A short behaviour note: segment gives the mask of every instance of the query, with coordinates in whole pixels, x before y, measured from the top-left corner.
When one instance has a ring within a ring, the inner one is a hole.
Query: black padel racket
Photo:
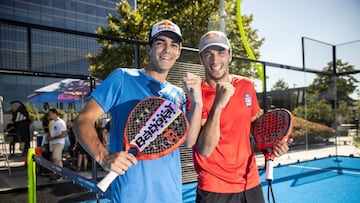
[[[180,146],[185,140],[189,129],[189,125],[186,116],[178,106],[165,99],[157,97],[149,97],[139,102],[133,109],[128,118],[125,128],[123,137],[124,141],[125,151],[135,151],[135,155],[138,160],[152,160],[167,155]],[[106,191],[109,186],[112,182],[119,174],[115,172],[111,171],[97,185],[102,191]]]
[[[288,110],[284,109],[274,109],[264,114],[251,123],[251,133],[254,137],[257,148],[263,152],[265,157],[266,170],[265,177],[269,184],[268,191],[268,201],[270,189],[272,191],[271,187],[271,183],[273,179],[273,160],[275,159],[275,155],[273,152],[273,148],[276,141],[286,142],[288,139],[288,137],[291,133],[293,125],[293,116]],[[274,195],[273,200],[274,202]]]

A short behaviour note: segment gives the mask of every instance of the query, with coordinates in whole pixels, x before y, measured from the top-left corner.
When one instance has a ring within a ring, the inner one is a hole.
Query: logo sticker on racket
[[[167,100],[157,97],[151,97],[140,101],[133,109],[128,118],[124,132],[124,141],[125,151],[130,151],[135,155],[138,160],[152,160],[166,155],[170,153],[180,146],[185,140],[189,129],[189,125],[185,115],[178,106]],[[116,172],[110,171],[103,180],[98,183],[98,187],[103,191],[106,191],[111,182],[119,175]]]

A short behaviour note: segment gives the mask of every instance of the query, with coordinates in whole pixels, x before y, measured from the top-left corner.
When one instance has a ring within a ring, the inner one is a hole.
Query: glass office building
[[[116,3],[122,0],[2,0],[0,3],[0,14],[1,18],[18,21],[41,25],[63,28],[93,33],[99,25],[107,25],[106,16],[110,13],[114,13]],[[129,2],[134,5],[133,1]]]
[[[6,111],[9,107],[9,102],[14,100],[27,101],[27,96],[31,94],[35,90],[41,87],[60,80],[63,78],[90,75],[89,69],[89,63],[85,56],[89,53],[96,54],[99,47],[96,38],[79,35],[66,33],[55,29],[72,30],[77,32],[90,33],[94,34],[99,26],[107,26],[106,16],[110,13],[114,13],[116,4],[122,0],[0,0],[0,95],[4,100],[4,110]],[[136,0],[128,1],[135,9],[136,5]],[[36,25],[45,26],[50,29],[37,28]],[[35,105],[41,108],[39,103]]]

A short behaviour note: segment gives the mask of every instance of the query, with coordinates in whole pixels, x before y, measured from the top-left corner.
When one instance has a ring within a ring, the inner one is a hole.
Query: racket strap
[[[271,193],[272,201],[274,203],[275,203],[275,199],[272,187],[272,180],[268,180],[268,190],[267,195],[268,203],[272,202],[270,200],[270,195]]]

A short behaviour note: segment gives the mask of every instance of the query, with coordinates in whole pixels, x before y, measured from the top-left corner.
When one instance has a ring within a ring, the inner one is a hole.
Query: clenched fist
[[[230,83],[226,82],[218,82],[216,86],[216,97],[214,103],[215,106],[219,108],[224,108],[227,104],[232,96],[234,94],[235,90],[234,86]]]
[[[202,102],[201,85],[201,81],[202,81],[200,77],[194,74],[190,73],[186,73],[184,77],[183,78],[183,84],[185,91],[187,95],[191,100],[191,101],[195,103],[199,103]]]

